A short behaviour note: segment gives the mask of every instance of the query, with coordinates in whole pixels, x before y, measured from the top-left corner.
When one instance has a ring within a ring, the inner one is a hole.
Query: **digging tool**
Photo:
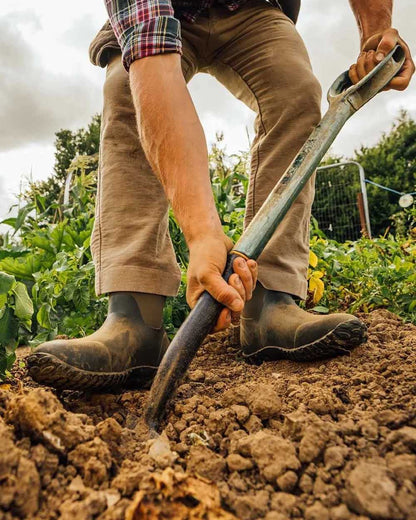
[[[248,259],[257,259],[274,233],[276,229],[316,168],[345,123],[351,116],[388,84],[393,77],[399,72],[404,62],[404,50],[397,45],[372,71],[356,84],[352,85],[347,71],[340,75],[331,86],[327,96],[329,108],[319,124],[314,130],[234,247],[228,257],[223,276],[227,282],[233,271],[233,261],[239,256]],[[156,432],[163,417],[168,399],[172,396],[177,384],[182,378],[205,337],[214,327],[223,306],[208,293],[204,292],[174,338],[163,358],[151,388],[145,417],[150,430]]]

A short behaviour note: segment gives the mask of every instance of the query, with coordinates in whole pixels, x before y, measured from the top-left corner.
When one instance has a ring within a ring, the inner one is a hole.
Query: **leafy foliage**
[[[311,248],[317,259],[316,267],[323,276],[321,278],[325,285],[325,290],[320,301],[320,312],[326,312],[342,309],[346,309],[350,312],[362,311],[367,312],[377,308],[386,308],[408,320],[416,322],[416,241],[412,238],[397,238],[390,235],[372,240],[363,238],[355,242],[347,242],[342,244],[319,237],[312,237]],[[310,307],[314,302],[308,301]]]
[[[90,236],[92,231],[95,200],[97,158],[85,156],[74,159],[70,168],[76,175],[71,191],[71,204],[52,214],[43,197],[36,192],[34,200],[20,209],[16,218],[4,221],[13,228],[13,233],[5,235],[3,246],[0,250],[0,269],[25,283],[31,294],[36,318],[30,331],[21,340],[35,344],[52,338],[59,333],[74,336],[91,333],[97,325],[104,319],[106,311],[106,298],[96,298],[94,290],[94,269],[90,249]]]
[[[66,178],[71,169],[71,165],[76,157],[82,156],[97,157],[99,149],[99,143],[101,116],[95,115],[86,129],[82,128],[75,131],[62,129],[55,134],[55,156],[54,173],[48,179],[31,183],[28,190],[24,195],[26,202],[32,203],[38,200],[42,205],[43,215],[55,220],[61,218],[60,209],[63,199],[64,186]],[[95,162],[91,162],[91,169],[87,169],[87,173],[93,172]]]
[[[6,377],[16,358],[15,353],[15,348],[23,329],[27,334],[31,330],[33,310],[33,304],[27,292],[26,286],[21,282],[16,281],[15,277],[0,271],[0,381]]]
[[[355,158],[364,168],[368,179],[401,192],[408,193],[416,191],[416,122],[403,110],[389,133],[383,135],[376,145],[371,147],[362,147],[355,153]],[[384,235],[388,227],[395,224],[391,217],[399,211],[398,201],[399,195],[386,191],[368,184],[367,188],[373,231],[374,236]]]
[[[400,192],[411,193],[416,191],[416,122],[403,110],[389,132],[384,134],[374,146],[367,147],[363,146],[350,158],[339,156],[328,156],[321,165],[327,165],[350,160],[360,163],[365,171],[366,179]],[[313,211],[315,216],[319,222],[323,222],[325,215],[331,214],[331,230],[324,229],[330,238],[340,241],[344,240],[343,230],[348,229],[348,225],[351,219],[351,207],[341,205],[339,201],[354,201],[360,188],[357,170],[354,166],[343,166],[341,175],[337,175],[336,190],[323,189],[319,191],[320,179],[325,183],[326,172],[317,172],[317,193],[319,193],[319,204],[315,204]],[[405,235],[412,226],[412,221],[407,219],[407,213],[398,205],[399,195],[370,184],[366,184],[372,232],[373,236],[382,236],[390,232]],[[333,174],[337,173],[332,169]]]
[[[9,232],[0,237],[0,377],[5,377],[15,359],[14,350],[17,344],[36,344],[59,335],[77,336],[89,334],[103,323],[107,308],[107,298],[97,298],[94,291],[94,269],[90,248],[90,240],[94,219],[99,121],[96,117],[87,129],[76,132],[62,131],[57,133],[56,177],[42,183],[33,184],[24,197],[26,204],[19,207],[17,215],[2,221],[10,227]],[[309,294],[305,306],[320,313],[343,309],[351,311],[368,311],[378,307],[385,307],[409,320],[416,321],[416,301],[414,288],[416,280],[416,208],[412,207],[395,216],[396,236],[389,235],[372,241],[365,238],[343,244],[327,238],[317,225],[317,220],[312,218],[310,267],[308,272]],[[221,134],[212,149],[209,163],[213,194],[224,230],[236,242],[243,231],[243,219],[248,178],[248,154],[244,153],[229,156],[225,153]],[[168,333],[171,337],[189,312],[185,297],[186,271],[189,257],[186,243],[174,216],[169,214],[169,227],[177,258],[183,273],[181,286],[177,298],[169,298],[164,311],[164,321]],[[73,175],[69,205],[63,206],[62,199],[64,180],[70,171]],[[398,123],[399,137],[412,131],[414,123],[408,120]],[[371,157],[370,149],[361,149],[362,156]],[[385,135],[386,148],[393,147]],[[411,153],[407,165],[414,167]]]

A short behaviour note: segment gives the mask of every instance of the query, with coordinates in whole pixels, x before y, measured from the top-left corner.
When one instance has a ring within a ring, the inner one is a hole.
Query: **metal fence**
[[[337,163],[317,168],[315,200],[312,209],[312,215],[317,220],[319,227],[327,237],[342,242],[349,240],[356,240],[364,234],[371,238],[371,231],[366,189],[364,170],[359,163],[352,161]]]

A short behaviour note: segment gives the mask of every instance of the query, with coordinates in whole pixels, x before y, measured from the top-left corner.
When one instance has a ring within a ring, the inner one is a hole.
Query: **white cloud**
[[[90,64],[88,58],[88,44],[106,19],[104,1],[86,2],[82,0],[63,2],[20,0],[0,0],[0,68],[0,112],[2,120],[0,134],[0,216],[4,214],[6,190],[8,201],[17,193],[21,176],[32,171],[35,179],[49,174],[53,160],[54,133],[61,128],[77,128],[86,125],[93,114],[101,110],[101,91],[105,71]],[[348,1],[309,0],[303,2],[298,28],[309,51],[314,70],[323,87],[324,94],[338,74],[347,69],[358,53],[358,32]],[[246,127],[252,131],[253,113],[233,97],[214,79],[202,73],[191,82],[190,89],[209,141],[214,140],[216,131],[223,131],[231,152],[247,148]],[[362,143],[372,145],[383,131],[388,131],[394,118],[402,107],[416,117],[416,95],[413,83],[406,92],[389,92],[378,96],[347,123],[333,147],[335,153],[349,155]],[[394,23],[415,53],[416,49],[416,34],[414,30],[416,7],[413,0],[402,0],[395,4]]]
[[[92,114],[97,108],[96,100],[100,95],[99,89],[86,77],[77,73],[69,67],[68,74],[64,75],[54,73],[39,66],[35,49],[29,45],[24,36],[25,30],[14,24],[8,19],[4,18],[0,20],[0,48],[2,49],[0,85],[0,112],[5,123],[0,126],[0,151],[9,150],[30,143],[50,143],[56,130],[63,127],[81,124],[85,121],[84,114]]]

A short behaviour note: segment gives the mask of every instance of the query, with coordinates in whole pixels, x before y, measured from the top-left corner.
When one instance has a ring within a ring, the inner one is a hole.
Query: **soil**
[[[319,363],[268,362],[258,366],[246,364],[238,356],[236,328],[209,338],[201,349],[171,403],[162,437],[150,441],[142,417],[148,392],[130,390],[116,394],[88,394],[70,391],[60,393],[38,386],[26,376],[24,368],[17,368],[15,380],[0,387],[0,519],[122,520],[157,519],[283,520],[291,518],[314,520],[416,519],[416,328],[383,309],[363,317],[369,328],[369,341],[350,355]]]

